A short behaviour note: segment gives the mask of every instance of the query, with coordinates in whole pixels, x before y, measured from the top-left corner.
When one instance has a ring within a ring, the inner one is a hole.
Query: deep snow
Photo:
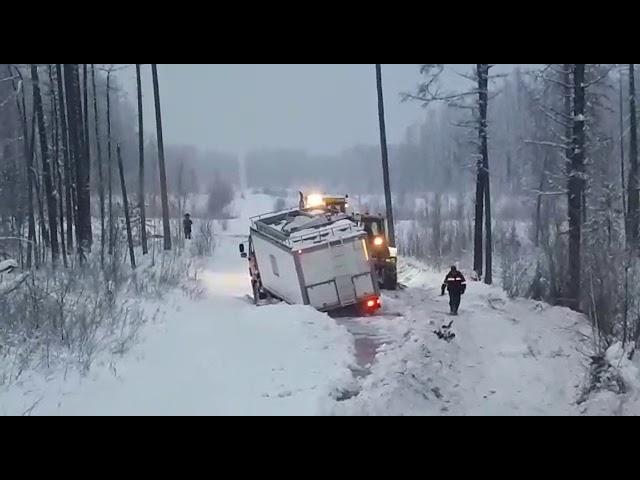
[[[407,283],[408,289],[385,297],[385,311],[402,314],[392,319],[373,320],[393,339],[380,352],[369,376],[361,380],[360,393],[349,400],[336,404],[331,413],[353,415],[572,415],[580,412],[576,402],[584,380],[585,365],[590,348],[588,339],[589,329],[582,316],[563,308],[554,308],[537,302],[507,299],[499,289],[478,283],[470,283],[458,317],[448,316],[448,298],[439,296],[439,287],[444,276],[414,262],[403,266],[400,276]],[[450,342],[440,340],[433,332],[452,320],[456,338]]]

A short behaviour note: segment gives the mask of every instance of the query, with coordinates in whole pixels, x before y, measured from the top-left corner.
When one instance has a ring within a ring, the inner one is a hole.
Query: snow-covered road
[[[0,414],[21,414],[36,398],[41,398],[31,414],[38,415],[314,415],[325,409],[325,404],[341,385],[351,380],[352,344],[350,335],[327,316],[307,307],[276,305],[256,308],[243,298],[249,291],[245,264],[237,253],[237,239],[222,238],[214,259],[203,273],[204,299],[192,301],[178,293],[169,298],[163,321],[145,327],[141,343],[110,368],[96,366],[87,379],[50,377],[49,381],[29,383],[28,389],[14,388],[0,396]]]

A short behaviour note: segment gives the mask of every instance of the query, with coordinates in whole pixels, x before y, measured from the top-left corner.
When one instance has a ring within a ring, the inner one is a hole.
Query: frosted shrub
[[[195,237],[193,245],[193,253],[196,255],[201,257],[213,255],[215,248],[215,244],[213,224],[212,220],[203,220],[199,222],[198,234]],[[224,231],[224,224],[223,229]]]
[[[113,282],[106,282],[99,268],[82,268],[50,270],[44,269],[35,273],[17,290],[0,298],[0,357],[16,359],[0,373],[6,381],[16,380],[24,369],[32,367],[50,367],[61,361],[75,363],[83,372],[89,369],[98,352],[124,353],[134,342],[139,328],[145,320],[145,316],[138,302],[130,299],[119,298],[119,291],[113,288]]]

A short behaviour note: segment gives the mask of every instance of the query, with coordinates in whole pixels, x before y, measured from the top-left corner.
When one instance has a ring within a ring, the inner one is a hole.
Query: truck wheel
[[[259,289],[258,284],[256,281],[252,281],[252,289],[253,293],[254,305],[258,305],[260,297]]]

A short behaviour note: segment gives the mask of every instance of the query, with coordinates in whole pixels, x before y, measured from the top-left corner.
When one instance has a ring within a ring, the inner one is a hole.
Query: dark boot
[[[452,313],[453,315],[457,315],[461,300],[461,295],[457,294],[453,296],[452,297]]]

